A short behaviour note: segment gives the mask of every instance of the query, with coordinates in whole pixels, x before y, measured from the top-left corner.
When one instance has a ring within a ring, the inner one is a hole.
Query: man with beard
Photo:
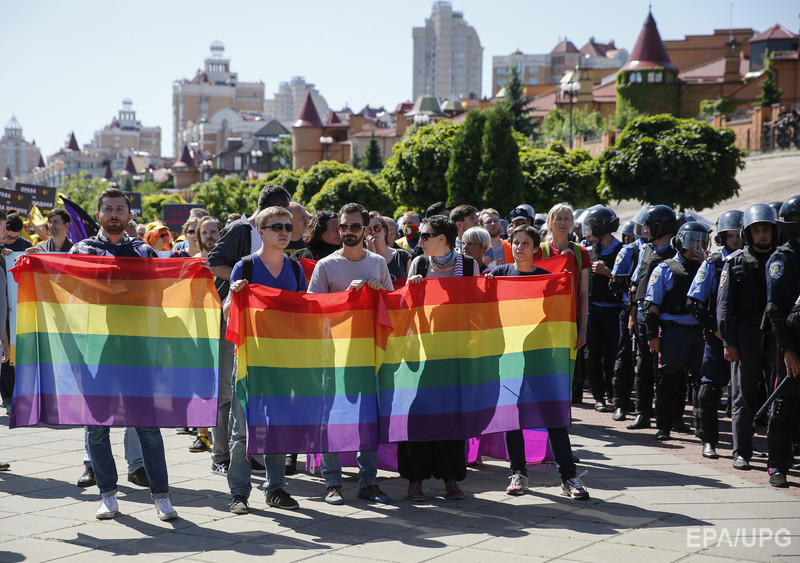
[[[94,255],[101,256],[155,258],[157,254],[154,249],[139,239],[129,237],[125,230],[131,218],[131,204],[123,192],[115,188],[109,188],[99,193],[96,215],[101,227],[97,235],[78,242],[70,249],[70,254]],[[110,443],[108,426],[93,425],[88,427],[88,447],[95,478],[101,494],[101,504],[96,513],[97,519],[112,519],[118,514],[117,491],[117,473]],[[178,518],[177,513],[171,504],[163,440],[159,429],[154,427],[135,427],[141,446],[152,496],[159,519],[166,521]]]
[[[390,292],[393,288],[386,261],[381,255],[373,253],[365,249],[363,243],[369,221],[369,214],[364,207],[356,203],[348,203],[339,210],[339,228],[342,237],[343,247],[322,259],[316,265],[309,284],[308,293],[331,293],[352,290],[359,290],[366,285],[376,290],[385,289]],[[388,503],[392,500],[377,486],[377,451],[362,452],[357,453],[357,460],[359,467],[359,487],[358,498],[381,503]],[[339,453],[322,453],[321,472],[326,481],[327,490],[325,500],[329,504],[338,505],[345,504],[341,494],[342,470]]]
[[[219,221],[215,218],[210,216],[206,216],[201,218],[196,227],[197,234],[200,245],[200,256],[207,259],[209,253],[216,243],[220,235],[220,228]]]
[[[479,217],[480,226],[487,230],[491,237],[491,246],[484,256],[484,262],[491,267],[514,262],[511,250],[511,244],[501,238],[502,226],[499,213],[490,207],[482,211]]]

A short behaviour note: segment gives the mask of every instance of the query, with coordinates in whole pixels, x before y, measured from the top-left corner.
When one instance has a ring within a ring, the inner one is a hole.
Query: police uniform
[[[703,343],[701,327],[689,311],[686,296],[700,264],[678,255],[657,265],[652,274],[647,285],[645,299],[645,336],[648,341],[659,336],[660,329],[661,346],[658,369],[656,376],[656,423],[660,433],[664,431],[668,433],[676,422],[676,413],[683,412],[685,397],[685,371],[699,374],[702,365]],[[655,313],[649,309],[650,305],[657,305],[659,312]]]
[[[631,279],[636,281],[636,291],[632,298],[637,304],[637,339],[636,382],[636,414],[648,419],[652,418],[653,412],[653,391],[654,381],[653,364],[655,359],[649,350],[649,345],[647,341],[644,313],[645,313],[644,303],[652,274],[660,263],[675,256],[676,250],[668,243],[658,250],[653,243],[645,244],[639,254],[639,260]]]
[[[775,360],[774,369],[768,388],[773,391],[787,374],[782,352],[792,351],[800,355],[800,325],[798,317],[797,308],[792,312],[800,293],[800,241],[794,237],[789,242],[778,248],[770,258],[767,264],[767,300],[766,315],[771,324],[772,332],[776,340],[771,358]],[[784,387],[773,405],[768,430],[769,462],[770,474],[777,470],[785,475],[791,464],[791,451],[792,433],[797,428],[800,415],[800,377],[796,375]]]
[[[606,275],[596,274],[590,269],[588,274],[589,292],[589,302],[587,332],[586,359],[585,367],[594,400],[605,404],[605,397],[613,398],[612,381],[619,343],[619,326],[620,312],[624,307],[621,295],[613,293],[609,286],[609,279]],[[590,262],[602,261],[611,270],[623,245],[617,238],[612,238],[609,246],[605,249],[599,242],[589,249]]]
[[[718,422],[718,410],[723,388],[730,382],[730,365],[724,358],[723,342],[715,334],[717,327],[716,312],[718,289],[724,263],[732,254],[726,246],[721,251],[712,253],[701,265],[687,293],[690,311],[702,326],[705,340],[702,365],[700,373],[700,384],[695,397],[696,417],[696,425],[698,436],[702,442],[716,448],[719,439]],[[733,255],[738,255],[742,250],[737,250]]]
[[[731,388],[732,410],[731,416],[733,453],[734,459],[741,457],[749,462],[753,454],[753,418],[759,406],[759,387],[771,371],[767,354],[762,348],[761,320],[767,303],[766,265],[770,252],[756,253],[749,245],[725,262],[720,280],[717,305],[718,326],[724,346],[736,346],[740,360],[731,365]]]
[[[625,420],[624,411],[629,410],[633,381],[633,362],[635,351],[635,338],[632,344],[630,333],[628,329],[628,315],[630,299],[629,295],[631,276],[634,265],[637,261],[640,250],[645,244],[640,238],[633,242],[622,246],[616,257],[612,271],[612,278],[608,285],[612,292],[621,296],[623,306],[619,313],[619,337],[616,358],[614,365],[612,382],[613,390],[613,406],[616,411],[614,420]]]

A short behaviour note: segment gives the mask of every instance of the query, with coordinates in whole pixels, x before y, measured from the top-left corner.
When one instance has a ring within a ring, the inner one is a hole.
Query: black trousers
[[[446,481],[462,481],[466,476],[465,440],[441,440],[443,441],[402,442],[398,443],[398,470],[401,477],[410,481],[421,481],[432,477]]]

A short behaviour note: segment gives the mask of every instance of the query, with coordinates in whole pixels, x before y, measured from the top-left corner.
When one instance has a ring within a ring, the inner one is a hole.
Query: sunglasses
[[[378,224],[371,227],[369,228],[374,232],[381,232],[382,229],[382,225]]]
[[[439,236],[439,234],[426,232],[424,233],[420,233],[420,239],[423,241],[427,241],[431,238],[434,237]]]
[[[363,225],[359,223],[348,224],[344,223],[340,223],[338,226],[339,230],[344,233],[348,231],[356,233],[361,231],[363,229]]]
[[[274,232],[278,233],[284,230],[288,233],[291,233],[293,230],[293,225],[290,223],[285,224],[279,223],[275,223],[270,225],[262,227],[262,230],[270,229]]]
[[[196,233],[196,229],[190,229],[186,231],[187,234],[194,235]]]

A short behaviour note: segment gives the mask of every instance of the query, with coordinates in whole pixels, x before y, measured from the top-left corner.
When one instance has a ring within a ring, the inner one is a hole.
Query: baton
[[[787,374],[784,378],[767,399],[765,403],[758,411],[754,416],[753,422],[754,428],[756,425],[756,420],[760,418],[769,408],[776,399],[779,393],[787,382],[791,379],[789,377]]]

